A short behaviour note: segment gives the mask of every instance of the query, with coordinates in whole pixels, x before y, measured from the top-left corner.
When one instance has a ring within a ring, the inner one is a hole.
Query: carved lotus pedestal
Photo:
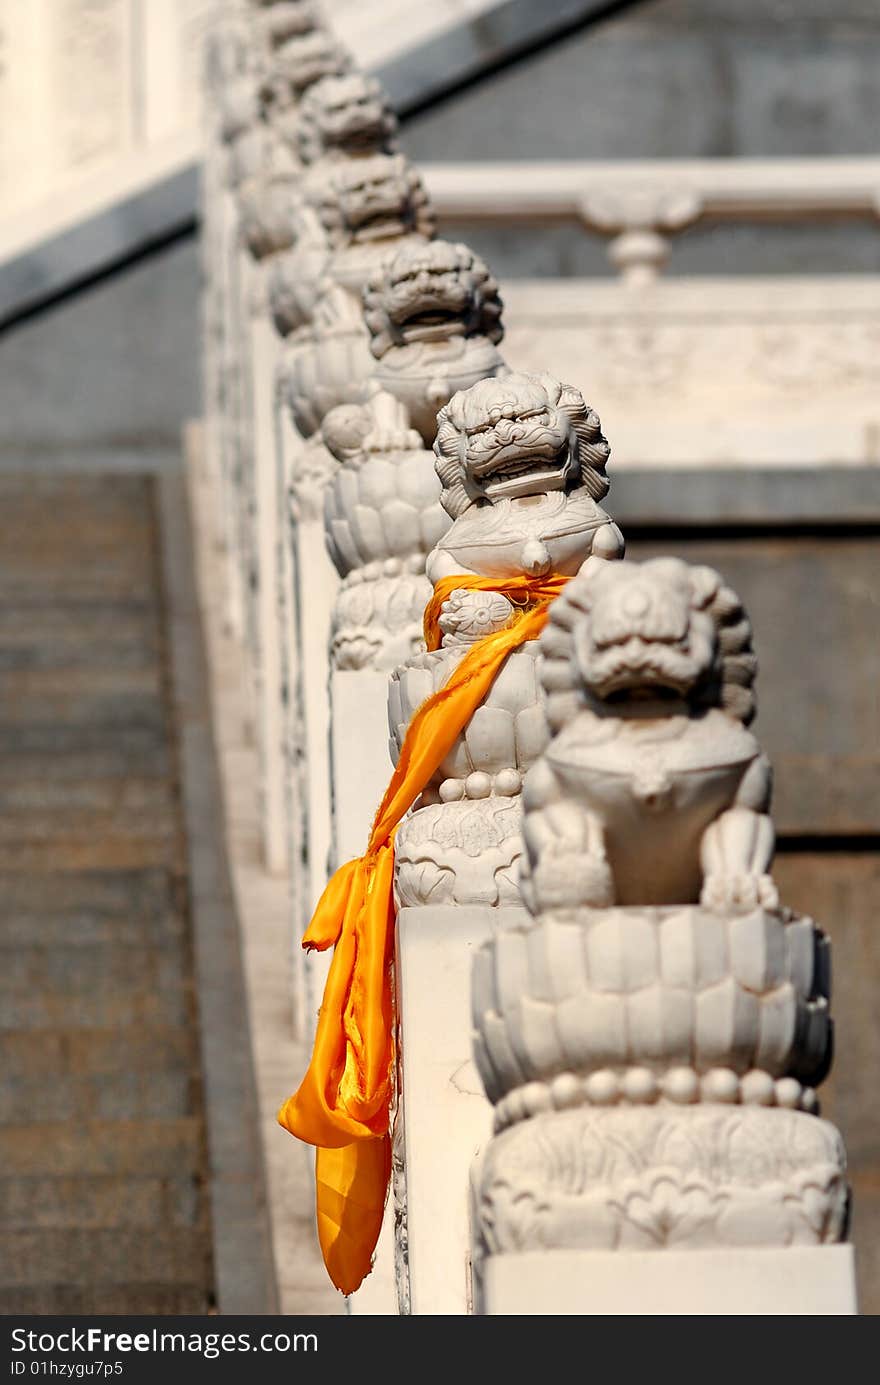
[[[335,855],[340,862],[361,853],[393,768],[388,747],[388,674],[424,649],[423,616],[432,588],[425,575],[425,556],[450,523],[439,503],[440,486],[430,453],[424,451],[416,434],[407,431],[404,420],[401,436],[413,445],[370,452],[357,451],[336,464],[324,494],[324,525],[327,550],[342,581],[336,593],[330,624],[330,701],[332,712],[331,743]]]
[[[815,1090],[830,1062],[827,943],[811,921],[784,910],[719,911],[690,905],[550,911],[498,932],[479,949],[472,974],[476,1064],[495,1107],[495,1133],[474,1173],[475,1263],[483,1313],[790,1313],[855,1311],[850,1248],[838,1244],[846,1234],[848,1203],[843,1143],[835,1127],[818,1118]]]
[[[298,430],[303,437],[311,437],[318,430],[325,415],[333,408],[356,400],[373,365],[365,330],[355,308],[337,294],[340,310],[333,321],[317,326],[306,336],[292,345],[287,352],[286,373],[287,402]]]
[[[335,670],[350,672],[369,669],[391,671],[423,650],[423,614],[433,589],[425,574],[425,558],[450,524],[439,503],[440,485],[433,466],[433,455],[422,448],[418,437],[407,430],[404,422],[401,432],[414,446],[381,448],[374,452],[357,452],[336,465],[324,495],[324,519],[328,551],[342,580],[333,614],[331,636],[331,661]],[[376,736],[383,742],[387,739],[387,709],[384,702]],[[377,804],[385,785],[378,785]]]

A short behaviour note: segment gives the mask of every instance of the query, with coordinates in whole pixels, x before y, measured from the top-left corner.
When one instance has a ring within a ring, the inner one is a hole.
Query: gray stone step
[[[9,1229],[139,1227],[149,1229],[160,1223],[181,1227],[197,1225],[201,1212],[200,1194],[191,1177],[172,1177],[69,1176],[65,1177],[21,1177],[0,1179],[0,1226]]]
[[[27,1287],[44,1283],[47,1278],[60,1282],[114,1285],[122,1281],[137,1283],[198,1284],[206,1279],[208,1248],[203,1228],[154,1227],[148,1236],[139,1228],[114,1227],[105,1229],[85,1228],[41,1228],[0,1231],[0,1303],[4,1287]]]
[[[92,991],[67,992],[63,989],[47,987],[35,992],[5,992],[0,1009],[0,1031],[101,1029],[126,1030],[144,1026],[167,1027],[184,1027],[194,1022],[194,1001],[191,984],[174,986],[160,991],[140,985],[135,977],[130,984],[96,984]],[[119,1043],[127,1043],[128,1034],[119,1034]]]
[[[185,887],[179,876],[165,868],[144,868],[111,872],[93,871],[29,874],[22,872],[0,873],[0,900],[4,901],[0,923],[0,942],[25,945],[36,937],[45,942],[133,942],[141,939],[141,929],[154,929],[156,944],[179,931],[181,910],[185,907]],[[129,934],[115,932],[128,924]]]
[[[165,835],[178,826],[174,819],[175,791],[167,777],[142,777],[105,774],[98,777],[56,776],[47,771],[38,776],[0,776],[0,830],[8,837],[16,836],[16,824],[24,823],[38,830],[41,817],[53,828],[57,819],[70,815],[113,813],[123,820],[130,818],[139,835],[143,835],[144,823],[138,823],[136,814],[149,815],[153,818],[152,829]]]
[[[159,633],[153,603],[95,601],[77,605],[57,601],[35,601],[17,606],[0,605],[0,670],[96,669],[111,668],[135,669],[149,667],[156,661],[159,648]]]
[[[6,1315],[25,1316],[47,1315],[98,1316],[106,1315],[167,1316],[180,1315],[201,1316],[211,1311],[213,1300],[203,1284],[181,1286],[155,1283],[135,1284],[128,1283],[76,1285],[60,1282],[21,1286],[0,1286],[0,1312]]]
[[[0,1069],[7,1081],[24,1076],[33,1082],[36,1101],[47,1079],[57,1075],[117,1077],[155,1072],[178,1067],[188,1073],[196,1068],[198,1060],[197,1036],[192,1028],[144,1026],[126,1033],[123,1043],[117,1030],[85,1028],[80,1030],[0,1032]]]
[[[9,948],[0,947],[0,995],[19,989],[32,992],[37,990],[53,998],[67,994],[83,993],[90,997],[97,992],[111,989],[118,994],[148,992],[155,989],[174,989],[188,986],[191,982],[188,960],[178,949],[160,950],[153,945],[135,946],[113,942],[44,945],[32,938],[27,944]]]
[[[203,1134],[201,1121],[196,1116],[166,1121],[105,1121],[45,1122],[0,1127],[0,1166],[5,1176],[152,1175],[179,1174],[189,1168],[195,1175],[203,1166]]]
[[[46,1076],[41,1086],[41,1110],[52,1120],[136,1120],[175,1119],[198,1114],[201,1108],[201,1087],[198,1068],[195,1062],[191,1070],[178,1067],[110,1077],[104,1074],[84,1077],[64,1074]],[[29,1077],[6,1078],[0,1088],[0,1125],[15,1125],[32,1122],[37,1118],[32,1081]]]
[[[153,481],[145,477],[0,476],[0,825],[0,1313],[206,1313],[213,1297],[207,1159],[183,833],[168,677],[167,633],[159,572]]]

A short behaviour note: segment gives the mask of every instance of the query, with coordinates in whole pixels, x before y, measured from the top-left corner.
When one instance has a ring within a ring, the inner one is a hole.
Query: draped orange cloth
[[[277,1119],[294,1136],[316,1146],[316,1202],[318,1233],[324,1261],[333,1283],[346,1295],[355,1291],[369,1271],[384,1212],[391,1167],[390,1133],[394,1056],[391,974],[395,915],[393,897],[394,833],[399,823],[429,782],[488,693],[504,661],[513,650],[538,636],[547,619],[547,608],[569,579],[563,576],[487,578],[461,574],[439,580],[425,612],[425,638],[429,651],[440,647],[439,615],[443,603],[455,589],[500,592],[516,607],[508,626],[477,641],[465,654],[445,684],[418,708],[407,730],[396,766],[374,820],[365,855],[338,868],[325,889],[302,941],[305,949],[335,948],[320,1009],[311,1063],[298,1089],[283,1105]]]

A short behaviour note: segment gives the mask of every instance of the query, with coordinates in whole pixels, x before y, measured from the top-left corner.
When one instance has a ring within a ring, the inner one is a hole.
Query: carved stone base
[[[479,1311],[489,1315],[665,1316],[732,1315],[824,1316],[857,1314],[852,1246],[837,1246],[753,1249],[616,1253],[566,1251],[500,1255],[487,1262],[483,1301]]]
[[[331,637],[331,658],[335,669],[350,671],[383,669],[392,670],[424,650],[423,612],[433,590],[423,573],[424,560],[417,556],[414,561],[415,571],[408,571],[398,559],[389,559],[386,563],[373,565],[379,572],[356,569],[342,583],[334,610]]]
[[[521,797],[517,794],[510,797],[495,796],[434,804],[416,810],[398,829],[395,846],[395,890],[400,906],[445,905],[517,905],[522,916],[517,878],[517,864],[522,850],[521,827],[522,818]]]
[[[481,1162],[477,1208],[477,1254],[481,1257],[502,1253],[564,1249],[624,1251],[714,1247],[816,1245],[841,1241],[846,1233],[848,1202],[843,1142],[834,1125],[800,1111],[704,1105],[688,1109],[670,1106],[556,1112],[519,1123],[492,1140]]]

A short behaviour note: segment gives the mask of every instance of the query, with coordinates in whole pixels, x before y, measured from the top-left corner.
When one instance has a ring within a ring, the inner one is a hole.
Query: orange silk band
[[[425,613],[425,636],[428,650],[438,649],[442,640],[438,620],[443,602],[457,589],[500,592],[518,608],[510,625],[477,641],[465,654],[445,684],[418,708],[408,727],[396,767],[375,818],[364,856],[339,867],[324,890],[302,943],[306,949],[335,949],[327,978],[310,1065],[297,1091],[283,1104],[277,1119],[294,1136],[316,1146],[316,1196],[318,1235],[325,1264],[332,1281],[345,1295],[355,1291],[369,1271],[382,1222],[390,1174],[390,1116],[393,1093],[394,1046],[391,977],[395,916],[393,896],[394,831],[424,789],[488,693],[508,654],[540,633],[546,621],[548,606],[569,580],[562,576],[482,578],[462,574],[439,580]]]

